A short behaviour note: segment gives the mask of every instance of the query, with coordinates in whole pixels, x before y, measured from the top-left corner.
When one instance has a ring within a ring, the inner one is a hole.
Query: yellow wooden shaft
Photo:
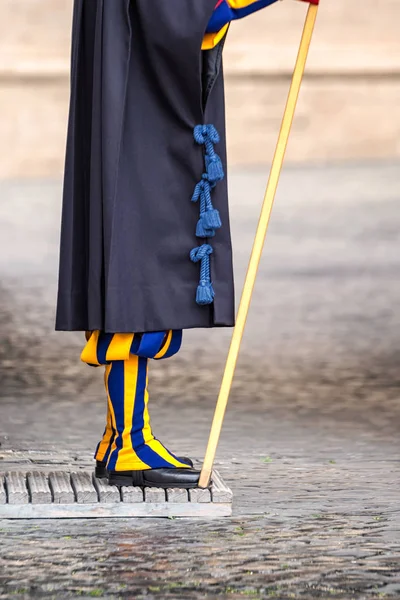
[[[268,183],[265,194],[261,213],[239,307],[236,324],[233,334],[212,425],[204,462],[199,482],[199,487],[207,487],[209,483],[233,379],[253,291],[274,201],[291,129],[308,54],[318,10],[318,6],[310,4],[307,15],[296,64],[286,106]]]

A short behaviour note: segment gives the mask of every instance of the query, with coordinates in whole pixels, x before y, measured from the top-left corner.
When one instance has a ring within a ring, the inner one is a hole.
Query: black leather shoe
[[[122,472],[112,471],[109,472],[108,483],[119,487],[125,486],[154,487],[167,489],[170,488],[181,488],[188,489],[197,487],[200,475],[200,471],[190,468],[160,468],[138,471],[126,471]]]
[[[106,462],[100,461],[96,461],[95,473],[95,477],[99,479],[107,479],[108,477],[108,472],[106,466]],[[191,459],[186,457],[177,457],[179,461],[185,464],[188,464],[192,469],[193,467],[193,463]]]
[[[95,473],[95,477],[99,479],[107,479],[108,477],[108,472],[106,466],[106,462],[98,461],[96,461]]]

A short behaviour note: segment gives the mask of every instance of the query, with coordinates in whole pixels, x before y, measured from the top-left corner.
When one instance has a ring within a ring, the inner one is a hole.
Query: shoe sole
[[[162,483],[150,482],[144,481],[144,485],[139,487],[150,487],[165,489],[194,489],[198,487],[198,481],[195,483],[178,483],[180,482]],[[133,485],[132,478],[127,477],[110,476],[108,480],[109,485],[113,485],[119,487],[138,487]]]
[[[99,471],[96,468],[95,470],[95,477],[98,479],[108,479],[108,473],[103,470]]]
[[[105,467],[95,467],[95,477],[98,479],[109,479],[109,474]],[[180,462],[185,462],[191,469],[194,466],[192,460],[187,458],[183,458]],[[158,485],[156,485],[149,485],[146,487],[162,487]],[[181,488],[184,486],[176,486]],[[174,486],[168,486],[171,487],[176,487]],[[111,484],[114,485],[118,485],[116,484]],[[131,485],[133,484],[128,484]],[[164,488],[167,489],[169,488]]]

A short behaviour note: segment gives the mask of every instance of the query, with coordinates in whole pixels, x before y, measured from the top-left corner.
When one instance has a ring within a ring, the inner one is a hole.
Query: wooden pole
[[[231,388],[242,339],[261,257],[280,176],[300,90],[318,10],[318,4],[310,4],[308,11],[286,106],[268,183],[265,194],[261,213],[239,307],[236,324],[233,334],[214,416],[203,466],[199,481],[199,487],[206,488],[209,484],[223,422]]]

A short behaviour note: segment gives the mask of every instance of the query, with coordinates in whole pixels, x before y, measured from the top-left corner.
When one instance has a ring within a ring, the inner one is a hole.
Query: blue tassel
[[[215,232],[213,228],[210,228],[207,226],[204,218],[206,213],[202,214],[204,215],[201,215],[196,227],[196,237],[203,238],[210,238],[215,236]]]
[[[190,254],[190,257],[193,263],[201,262],[200,275],[200,279],[196,294],[196,302],[200,305],[205,305],[210,304],[214,301],[215,293],[211,282],[210,273],[210,254],[212,254],[213,250],[211,246],[207,244],[203,244],[203,245],[193,249]]]
[[[202,217],[205,229],[209,230],[210,229],[214,230],[217,229],[221,228],[222,224],[220,217],[219,211],[218,210],[213,208],[214,209],[208,210],[202,215]]]
[[[212,155],[206,154],[205,159],[208,177],[211,182],[216,182],[224,180],[224,171],[221,159],[214,151]]]
[[[200,218],[197,224],[196,232],[196,236],[201,238],[214,237],[215,233],[215,229],[219,229],[222,225],[219,213],[212,205],[211,195],[210,191],[216,184],[210,184],[210,182],[207,174],[203,174],[201,181],[196,186],[192,198],[193,203],[200,200]]]
[[[208,305],[212,303],[215,297],[215,293],[213,287],[211,283],[200,283],[197,289],[196,296],[196,303],[200,305]]]

